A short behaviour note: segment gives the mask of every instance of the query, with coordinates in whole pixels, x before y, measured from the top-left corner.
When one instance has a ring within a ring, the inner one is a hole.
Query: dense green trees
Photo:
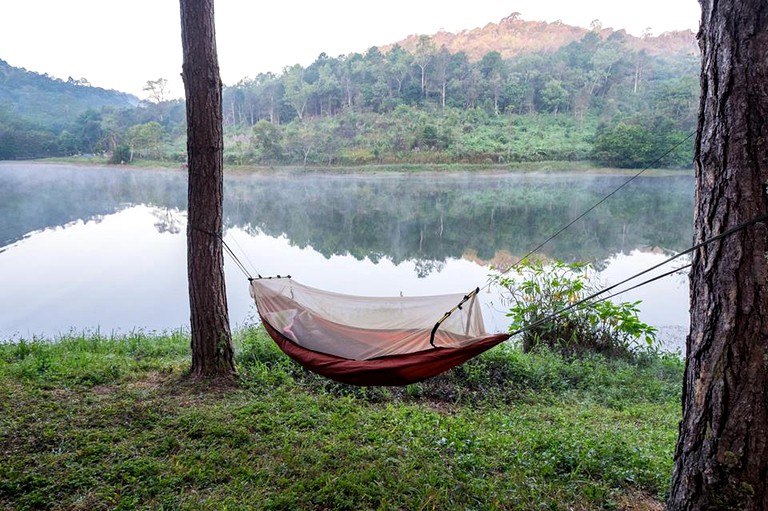
[[[686,143],[662,159],[658,158],[694,130],[696,121],[698,56],[687,51],[638,46],[639,38],[596,28],[554,51],[522,52],[510,58],[494,48],[474,60],[465,52],[452,52],[423,35],[410,50],[400,46],[332,57],[322,52],[312,64],[287,66],[281,74],[262,73],[223,89],[226,155],[227,163],[350,165],[374,163],[498,163],[547,160],[592,160],[599,164],[621,167],[645,166],[688,167],[692,159],[692,143]],[[63,127],[24,125],[25,138],[0,115],[0,138],[15,138],[1,150],[0,158],[80,153],[113,153],[120,146],[130,148],[134,157],[185,161],[183,102],[164,100],[163,78],[146,82],[150,99],[132,108],[105,107],[82,111]]]
[[[432,38],[421,36],[412,53],[397,45],[385,52],[373,47],[365,53],[330,57],[323,53],[305,69],[299,64],[286,68],[282,75],[265,75],[224,89],[225,123],[230,133],[245,134],[260,121],[268,121],[276,128],[265,149],[264,126],[253,139],[256,151],[230,142],[229,160],[258,163],[323,164],[472,162],[491,163],[555,159],[576,160],[592,159],[599,164],[623,167],[647,166],[690,167],[692,144],[685,144],[663,158],[657,158],[684,139],[694,128],[698,84],[695,78],[698,56],[685,53],[652,55],[632,43],[634,39],[620,31],[606,35],[596,30],[552,53],[531,53],[505,60],[497,50],[488,51],[479,61],[471,61],[465,53],[449,53],[445,47],[436,47]]]
[[[156,159],[162,159],[161,145],[165,136],[165,132],[162,126],[156,121],[151,121],[146,123],[134,125],[129,128],[127,132],[127,136],[131,153],[130,160],[133,160],[134,156]]]
[[[43,154],[49,154],[51,150],[58,150],[57,136],[53,132],[35,123],[18,118],[0,106],[0,160],[9,159],[31,158]]]
[[[87,80],[70,78],[65,81],[11,66],[6,62],[0,59],[0,159],[30,158],[49,155],[67,155],[79,152],[92,152],[94,144],[100,142],[99,116],[102,108],[116,106],[122,108],[131,108],[138,100],[127,94],[90,86]]]
[[[670,167],[684,167],[689,161],[693,143],[688,134],[680,130],[674,122],[667,118],[655,117],[650,118],[627,119],[611,125],[603,125],[598,128],[591,156],[594,161],[604,165],[622,168],[636,168],[649,166]]]

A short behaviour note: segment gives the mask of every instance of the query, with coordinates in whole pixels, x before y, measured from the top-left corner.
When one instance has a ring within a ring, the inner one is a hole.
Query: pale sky
[[[604,27],[622,28],[638,36],[648,27],[654,35],[673,30],[698,30],[700,10],[697,0],[646,0],[642,2],[618,0],[390,0],[375,2],[347,0],[279,0],[271,3],[254,0],[215,0],[218,51],[222,78],[227,86],[265,71],[279,72],[286,66],[295,64],[308,65],[322,52],[334,57],[398,41],[412,34],[432,34],[441,29],[454,32],[497,22],[515,11],[526,21],[562,21],[567,24],[585,27],[598,18]],[[167,78],[172,97],[182,97],[179,5],[177,0],[0,0],[0,58],[12,65],[59,78],[86,78],[92,85],[132,93],[145,100],[142,88],[148,80]]]

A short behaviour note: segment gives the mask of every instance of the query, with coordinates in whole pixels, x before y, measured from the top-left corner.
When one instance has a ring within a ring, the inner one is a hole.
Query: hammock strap
[[[430,337],[430,345],[435,349],[434,339],[437,331],[443,322],[449,318],[455,310],[461,310],[464,304],[468,301],[473,298],[480,292],[480,288],[478,287],[472,291],[463,297],[463,298],[457,305],[447,312],[444,315],[434,326],[431,332]]]

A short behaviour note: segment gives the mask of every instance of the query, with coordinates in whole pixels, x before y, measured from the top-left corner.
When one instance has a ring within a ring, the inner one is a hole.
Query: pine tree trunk
[[[694,256],[691,277],[691,327],[687,343],[687,355],[683,397],[683,414],[668,505],[669,510],[768,510],[768,232],[765,223],[760,223],[701,249]],[[768,4],[763,0],[702,0],[702,29],[699,35],[702,57],[700,116],[695,158],[696,186],[695,243],[768,212],[766,193],[768,180]]]
[[[191,338],[192,358],[191,376],[198,378],[231,378],[235,373],[225,287],[222,239],[223,225],[223,156],[222,89],[215,43],[214,14],[213,0],[180,0],[183,52],[183,76],[186,94],[188,170],[188,246],[187,255],[191,324]]]

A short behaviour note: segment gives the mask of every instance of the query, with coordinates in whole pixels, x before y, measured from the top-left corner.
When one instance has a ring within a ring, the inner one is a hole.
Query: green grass
[[[116,338],[92,336],[0,346],[0,509],[657,509],[666,491],[678,421],[682,364],[674,358],[650,357],[632,363],[594,358],[566,360],[552,353],[523,354],[509,347],[500,347],[440,377],[404,388],[356,388],[330,382],[304,371],[281,354],[261,330],[246,330],[237,335],[237,361],[242,383],[234,388],[207,387],[185,381],[184,373],[189,364],[188,338],[180,334],[154,336],[139,334]]]

